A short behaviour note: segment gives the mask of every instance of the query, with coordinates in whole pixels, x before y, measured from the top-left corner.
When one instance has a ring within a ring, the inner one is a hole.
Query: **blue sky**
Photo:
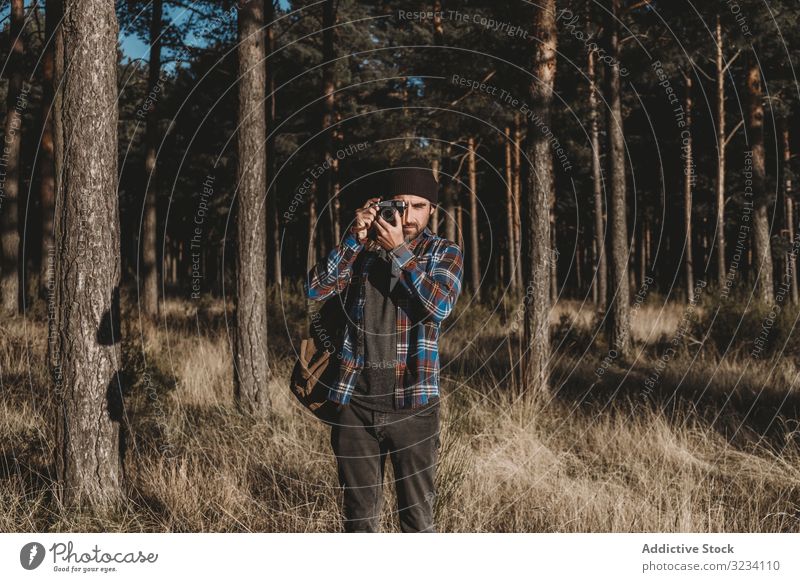
[[[121,38],[121,44],[123,52],[128,59],[142,59],[147,60],[149,53],[149,45],[133,35],[123,35]],[[167,4],[164,11],[177,26],[188,18],[188,14],[184,14],[185,10],[181,9],[172,8]],[[288,8],[289,4],[289,0],[279,0],[278,5],[284,10]],[[193,39],[188,37],[187,41],[191,43]],[[220,11],[221,17],[224,13]]]

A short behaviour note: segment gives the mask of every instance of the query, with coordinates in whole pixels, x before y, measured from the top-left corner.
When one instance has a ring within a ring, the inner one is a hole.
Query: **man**
[[[401,167],[379,173],[374,196],[356,211],[354,222],[344,240],[311,270],[304,287],[308,298],[319,302],[341,292],[348,317],[341,346],[338,381],[329,388],[328,399],[338,403],[338,417],[331,430],[331,444],[337,460],[339,482],[344,491],[343,512],[346,532],[376,532],[379,528],[386,455],[390,455],[395,475],[400,523],[403,532],[435,532],[433,513],[435,497],[434,478],[440,442],[439,371],[438,342],[441,323],[452,311],[462,286],[463,253],[457,244],[433,234],[427,225],[438,201],[438,185],[430,169],[419,167]],[[407,202],[403,216],[395,211],[393,224],[380,216],[375,205],[382,198]]]

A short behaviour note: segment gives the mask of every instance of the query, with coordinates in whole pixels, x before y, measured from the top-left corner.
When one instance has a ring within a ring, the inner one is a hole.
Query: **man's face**
[[[392,197],[393,200],[405,201],[407,204],[406,211],[402,217],[403,233],[406,241],[411,241],[422,232],[427,225],[434,208],[430,201],[425,198],[414,195],[397,195]]]

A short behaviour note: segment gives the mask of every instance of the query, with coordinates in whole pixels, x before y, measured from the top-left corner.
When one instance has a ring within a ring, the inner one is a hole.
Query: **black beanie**
[[[380,196],[385,200],[397,195],[415,195],[427,199],[433,204],[438,204],[438,192],[439,186],[431,169],[420,164],[418,165],[409,165],[378,172],[375,176],[374,196]]]

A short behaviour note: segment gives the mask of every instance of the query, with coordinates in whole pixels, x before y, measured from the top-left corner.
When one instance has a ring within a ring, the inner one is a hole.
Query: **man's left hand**
[[[373,228],[375,228],[376,236],[375,240],[385,249],[390,251],[396,248],[405,242],[401,218],[399,214],[395,210],[395,219],[394,224],[389,223],[378,214],[373,223]]]

